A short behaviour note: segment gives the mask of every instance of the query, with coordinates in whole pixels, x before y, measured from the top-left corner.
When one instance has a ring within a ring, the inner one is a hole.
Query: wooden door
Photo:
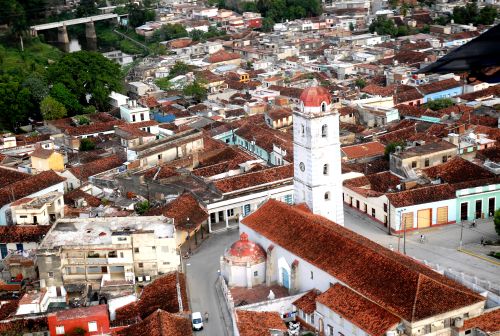
[[[443,224],[448,222],[448,208],[447,206],[445,207],[439,207],[437,210],[437,224]]]
[[[422,228],[429,227],[431,224],[431,218],[432,210],[430,209],[422,209],[424,210],[419,210],[417,213],[417,224],[418,228]]]

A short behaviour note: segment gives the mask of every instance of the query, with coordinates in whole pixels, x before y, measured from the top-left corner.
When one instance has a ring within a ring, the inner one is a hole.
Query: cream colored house
[[[49,150],[40,147],[31,153],[30,158],[31,162],[32,170],[36,173],[43,171],[50,170],[60,171],[64,170],[64,160],[63,155],[53,150]]]
[[[48,225],[52,222],[64,217],[64,206],[63,193],[55,191],[43,195],[30,198],[23,198],[12,203],[11,208],[12,217],[14,224],[21,225],[27,225],[31,224],[36,225]]]
[[[397,149],[395,153],[391,154],[390,159],[390,170],[400,176],[407,176],[412,169],[422,169],[438,165],[446,162],[457,155],[457,146],[447,141],[439,141],[441,142],[430,143],[418,146],[416,146],[403,150]]]
[[[145,216],[133,218],[125,217],[74,219],[63,220],[56,223],[47,234],[40,245],[37,254],[37,264],[42,284],[48,286],[72,283],[90,283],[96,288],[108,282],[117,281],[131,283],[148,281],[159,275],[167,273],[178,269],[180,262],[176,241],[176,231],[172,220],[161,216]]]

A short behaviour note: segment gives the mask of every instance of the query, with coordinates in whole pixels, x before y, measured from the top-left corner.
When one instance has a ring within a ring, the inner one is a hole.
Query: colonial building
[[[339,114],[329,92],[324,87],[312,87],[304,90],[300,96],[301,106],[299,111],[294,112],[293,126],[294,132],[294,186],[295,192],[294,199],[296,203],[306,203],[313,213],[321,215],[343,226],[343,211],[341,175],[341,165],[339,131]]]
[[[136,217],[132,220],[126,217],[79,219],[67,219],[57,222],[46,235],[37,251],[37,264],[39,271],[41,283],[48,286],[75,283],[92,283],[95,289],[106,282],[112,282],[116,280],[127,283],[133,283],[137,281],[151,280],[151,278],[177,269],[179,262],[176,239],[176,230],[171,220],[161,216],[151,216],[147,217]]]
[[[392,331],[398,331],[410,336],[448,334],[465,319],[481,315],[485,305],[485,298],[408,257],[389,250],[321,216],[312,213],[303,205],[291,206],[275,200],[269,200],[256,211],[242,220],[240,230],[266,251],[265,285],[279,284],[289,289],[290,295],[315,289],[323,293],[311,299],[312,308],[296,303],[300,317],[312,327],[325,335],[354,335],[358,334],[387,335]]]

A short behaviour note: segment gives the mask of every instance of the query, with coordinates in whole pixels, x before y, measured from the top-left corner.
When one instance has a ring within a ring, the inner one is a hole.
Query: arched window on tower
[[[324,196],[324,199],[327,201],[331,200],[330,199],[330,192],[326,192]]]
[[[328,164],[324,164],[323,169],[323,175],[328,175],[329,171],[329,167]]]
[[[321,112],[326,112],[327,105],[326,102],[322,102],[321,107]]]
[[[301,135],[304,136],[305,134],[305,128],[303,124],[301,126]]]
[[[327,137],[328,131],[328,127],[325,123],[323,126],[322,124],[322,128],[321,131],[322,137]]]

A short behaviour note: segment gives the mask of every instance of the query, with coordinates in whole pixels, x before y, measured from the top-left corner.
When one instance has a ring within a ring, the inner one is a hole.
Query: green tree
[[[72,115],[79,113],[82,109],[82,105],[79,102],[77,98],[64,84],[60,83],[55,83],[52,87],[50,91],[50,96],[57,100],[59,102],[63,104],[68,112]]]
[[[76,13],[77,17],[86,17],[98,14],[100,12],[99,11],[94,1],[95,0],[80,0],[79,4],[76,10]]]
[[[162,78],[155,80],[155,84],[162,90],[167,91],[171,89],[172,87],[172,85],[169,79],[167,78]]]
[[[84,139],[80,139],[80,143],[79,150],[82,151],[90,151],[95,149],[95,144],[91,139],[87,138],[82,138]]]
[[[136,3],[127,5],[128,15],[128,22],[129,26],[135,28],[142,25],[148,21],[154,21],[155,17],[155,14],[154,10],[148,9],[142,6],[138,5]]]
[[[149,201],[146,200],[141,202],[136,203],[134,207],[136,212],[140,215],[142,215],[147,212],[150,208],[150,204]]]
[[[264,32],[269,32],[273,31],[273,28],[275,23],[273,19],[266,17],[264,17],[262,21],[262,26],[261,30]]]
[[[164,25],[154,33],[154,39],[157,41],[165,41],[179,38],[188,36],[188,33],[183,25],[177,23],[175,24],[168,24]]]
[[[81,105],[89,105],[88,97],[90,97],[90,103],[96,106],[99,110],[103,110],[107,107],[109,94],[113,91],[121,91],[122,87],[122,81],[120,67],[117,63],[107,59],[99,53],[86,51],[80,51],[64,55],[59,61],[49,66],[48,70],[49,80],[53,83],[61,83],[76,96]]]
[[[67,113],[66,109],[63,104],[59,102],[50,96],[48,96],[42,100],[40,104],[40,109],[42,116],[44,120],[53,120],[60,119],[66,117]]]
[[[396,36],[398,32],[398,29],[395,24],[393,20],[385,18],[381,16],[378,16],[377,19],[372,22],[369,27],[369,31],[372,33],[376,32],[379,35],[387,35]]]
[[[241,7],[243,12],[257,12],[258,10],[257,6],[255,2],[244,2],[240,5]]]
[[[193,83],[189,84],[184,87],[183,92],[184,95],[193,97],[195,100],[199,102],[205,100],[207,96],[207,89],[205,85],[202,80],[196,79]]]
[[[362,89],[363,88],[366,86],[366,80],[362,78],[358,78],[357,80],[356,78],[355,85],[358,87]]]
[[[32,96],[28,88],[22,86],[19,78],[7,75],[0,76],[0,122],[2,128],[16,131],[19,126],[28,120],[29,114],[35,106],[32,103]]]
[[[494,220],[495,230],[498,235],[500,235],[500,209],[497,209],[494,214]]]
[[[171,79],[180,75],[184,75],[189,72],[191,71],[191,67],[185,63],[180,61],[177,61],[172,67],[169,72],[168,79]]]
[[[454,105],[454,101],[449,98],[441,98],[439,99],[431,100],[427,102],[424,106],[430,109],[435,111],[449,107]]]
[[[434,21],[436,24],[441,25],[447,25],[450,21],[450,17],[446,15],[442,16],[440,16],[436,19]]]
[[[388,158],[389,160],[390,154],[395,152],[397,147],[399,147],[402,149],[406,148],[405,147],[405,143],[401,141],[394,141],[396,142],[392,142],[386,145],[384,153],[384,154],[387,160]]]
[[[479,13],[478,6],[477,8],[477,3],[473,2],[470,2],[465,5],[467,6],[458,7],[454,7],[453,12],[453,18],[455,22],[455,23],[464,24],[474,23]]]
[[[398,26],[397,31],[397,36],[405,36],[410,34],[411,33],[409,27],[405,25],[401,25],[403,26]]]
[[[488,5],[484,7],[479,11],[479,15],[476,18],[475,22],[476,24],[489,25],[493,24],[498,15],[498,13],[497,8],[490,5]]]
[[[349,24],[349,29],[352,33],[355,29],[355,27],[353,23],[351,21]]]
[[[193,29],[189,34],[189,35],[193,41],[196,41],[205,40],[205,33],[202,31],[197,29]]]
[[[39,74],[34,72],[24,80],[23,85],[24,87],[28,88],[35,102],[38,103],[44,99],[49,93],[49,89],[47,84],[45,78]]]

